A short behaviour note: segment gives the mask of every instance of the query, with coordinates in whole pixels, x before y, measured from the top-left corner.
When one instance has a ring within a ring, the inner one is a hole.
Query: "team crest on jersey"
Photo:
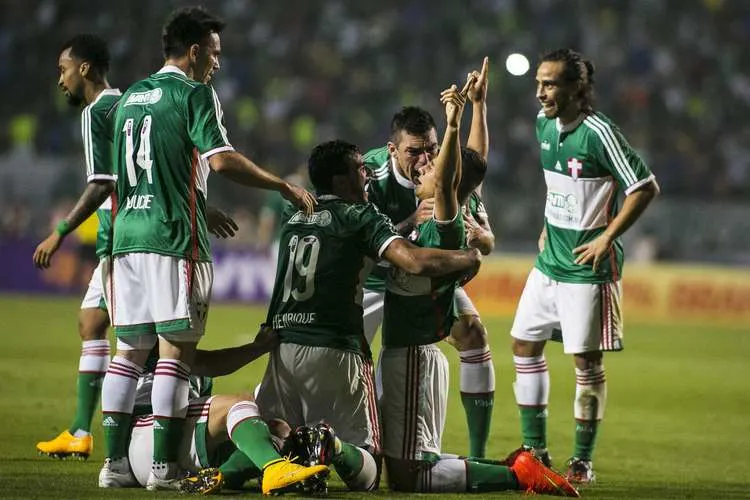
[[[162,88],[156,88],[150,91],[142,92],[135,92],[129,95],[124,105],[126,107],[132,105],[149,105],[157,103],[161,99],[162,95]]]
[[[546,140],[544,140],[541,144],[541,149],[546,151],[550,151],[551,149],[551,144]]]
[[[299,211],[292,216],[288,223],[290,224],[311,225],[315,225],[323,227],[330,225],[332,221],[332,216],[329,210],[325,210],[320,212],[311,214],[309,216],[303,212]]]
[[[568,170],[571,176],[574,180],[578,179],[583,169],[583,163],[575,157],[568,159],[567,164]]]

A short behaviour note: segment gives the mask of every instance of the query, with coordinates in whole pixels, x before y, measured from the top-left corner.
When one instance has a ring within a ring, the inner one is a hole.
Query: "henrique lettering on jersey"
[[[316,313],[312,312],[306,313],[287,313],[277,314],[273,316],[273,329],[279,329],[293,327],[299,325],[305,325],[313,323],[316,321]]]

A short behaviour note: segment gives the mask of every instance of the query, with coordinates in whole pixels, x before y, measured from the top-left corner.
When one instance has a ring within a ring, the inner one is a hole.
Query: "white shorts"
[[[376,334],[383,321],[384,309],[384,300],[385,292],[364,289],[362,302],[363,312],[364,334],[369,345],[371,345]]]
[[[183,470],[194,473],[202,468],[212,466],[208,459],[209,455],[206,444],[206,429],[212,397],[202,397],[189,402],[183,437],[179,447],[178,464]],[[145,486],[152,467],[154,442],[153,437],[153,415],[143,415],[134,420],[129,447],[129,459],[131,468],[137,480],[141,485]]]
[[[518,305],[511,333],[514,338],[527,341],[545,341],[551,338],[554,330],[561,330],[565,353],[574,354],[600,350],[615,351],[623,349],[622,338],[623,332],[620,302],[621,296],[621,285],[620,281],[600,284],[561,283],[548,277],[535,267],[530,273]]]
[[[372,363],[356,353],[325,347],[315,347],[283,342],[270,353],[267,368],[256,399],[264,419],[279,418],[287,421],[292,428],[302,425],[313,425],[323,421],[331,425],[340,439],[357,446],[368,449],[375,454],[379,453],[381,440],[379,420],[377,410]]]
[[[442,433],[445,425],[449,377],[448,372],[448,361],[440,349],[434,344],[418,346],[395,348],[384,348],[379,359],[379,374],[382,378],[383,391],[379,401],[383,425],[383,454],[387,457],[410,460],[426,460],[425,453],[440,455]]]
[[[473,303],[465,290],[461,287],[456,287],[454,295],[454,303],[457,316],[479,316],[479,314]]]
[[[100,309],[107,310],[106,299],[104,292],[104,268],[109,267],[110,257],[102,257],[93,272],[85,295],[81,304],[81,309],[92,309],[96,308]]]
[[[187,341],[196,341],[204,334],[213,280],[213,268],[211,262],[194,262],[180,258],[150,253],[132,253],[114,256],[112,270],[107,279],[107,292],[110,297],[110,315],[116,336],[159,335],[168,339]]]

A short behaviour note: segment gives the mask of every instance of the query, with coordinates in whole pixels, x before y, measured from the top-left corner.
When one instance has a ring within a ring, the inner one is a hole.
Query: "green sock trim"
[[[106,456],[107,458],[116,459],[128,456],[128,447],[132,414],[118,413],[107,413],[103,415],[103,426]]]
[[[272,463],[281,459],[279,454],[273,445],[270,432],[266,423],[259,418],[248,418],[236,424],[232,431],[231,438],[237,448],[243,452],[259,469],[263,469]]]
[[[504,466],[466,461],[467,473],[467,491],[475,493],[510,490],[518,490],[520,487],[517,478],[510,468]]]
[[[547,411],[546,406],[519,406],[519,410],[521,426],[523,445],[535,448],[543,449],[547,447],[546,438]]]
[[[575,427],[575,437],[574,456],[583,460],[591,460],[598,432],[599,422],[597,421],[585,421],[577,420]]]
[[[185,418],[176,418],[154,417],[153,431],[154,435],[153,462],[164,463],[177,462],[185,425]]]
[[[345,482],[349,479],[356,477],[360,472],[364,464],[364,458],[360,449],[354,445],[341,441],[341,452],[332,458],[332,462],[340,478]]]
[[[230,489],[240,489],[246,481],[260,475],[260,469],[254,464],[252,460],[240,450],[235,450],[224,463],[219,466],[219,470],[221,471],[224,478],[225,486]]]
[[[465,411],[467,424],[469,433],[470,455],[476,457],[484,457],[486,453],[486,447],[490,431],[492,414],[494,403],[494,393],[482,394],[467,394],[461,393],[461,399]]]
[[[79,429],[90,433],[92,420],[98,406],[101,390],[102,382],[106,373],[85,373],[79,372],[77,380],[77,400],[75,417],[69,429],[69,433],[73,434]]]

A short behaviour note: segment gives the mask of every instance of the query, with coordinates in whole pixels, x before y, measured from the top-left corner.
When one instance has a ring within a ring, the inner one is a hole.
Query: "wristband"
[[[70,228],[69,223],[65,220],[61,220],[58,224],[55,229],[56,233],[61,237],[65,237],[66,235],[70,233]]]

